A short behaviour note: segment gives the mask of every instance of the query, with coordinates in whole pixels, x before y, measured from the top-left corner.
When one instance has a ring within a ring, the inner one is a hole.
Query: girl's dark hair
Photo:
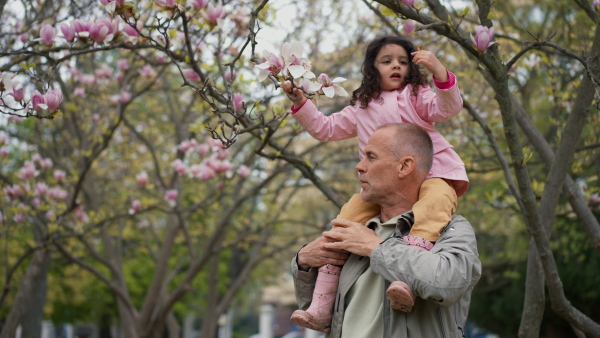
[[[416,50],[410,41],[394,36],[386,36],[375,39],[368,45],[362,67],[363,78],[360,87],[353,92],[350,105],[354,105],[356,102],[360,102],[360,107],[365,109],[371,100],[380,100],[381,89],[380,85],[381,81],[380,75],[378,71],[375,67],[376,58],[380,50],[385,46],[391,44],[395,44],[401,46],[407,51],[409,59],[409,72],[405,83],[413,85],[413,95],[416,97],[419,87],[427,85],[427,78],[426,74],[421,72],[418,65],[412,63],[413,57],[411,54]]]

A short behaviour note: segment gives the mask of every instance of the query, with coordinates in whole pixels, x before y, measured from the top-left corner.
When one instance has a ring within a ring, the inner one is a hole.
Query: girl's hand
[[[422,65],[434,76],[436,80],[443,82],[448,81],[448,76],[445,68],[439,60],[432,52],[424,50],[420,50],[412,53],[413,59],[413,63],[418,65]]]
[[[297,88],[292,88],[292,85],[290,81],[285,81],[282,83],[280,83],[281,88],[288,97],[293,103],[294,107],[299,107],[303,105],[307,98],[304,95],[303,91]]]

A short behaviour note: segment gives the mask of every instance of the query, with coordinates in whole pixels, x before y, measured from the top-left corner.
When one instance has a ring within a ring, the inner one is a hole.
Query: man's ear
[[[415,160],[413,156],[403,156],[398,162],[398,174],[399,178],[403,178],[407,176],[413,172],[415,170],[416,164]]]

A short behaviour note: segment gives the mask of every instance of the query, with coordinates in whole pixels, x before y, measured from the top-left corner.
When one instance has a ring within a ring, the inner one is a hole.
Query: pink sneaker
[[[408,313],[412,311],[416,297],[412,291],[409,285],[404,282],[400,281],[393,281],[386,291],[386,296],[391,302],[391,307],[392,309]]]

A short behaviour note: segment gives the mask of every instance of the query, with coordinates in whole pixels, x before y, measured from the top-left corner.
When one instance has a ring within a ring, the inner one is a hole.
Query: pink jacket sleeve
[[[417,113],[423,120],[430,122],[441,122],[446,121],[455,116],[462,110],[463,103],[457,81],[453,73],[448,72],[449,76],[454,79],[454,83],[449,89],[443,89],[437,88],[435,93],[430,87],[420,87],[414,106]]]
[[[348,106],[341,111],[327,116],[319,111],[312,101],[307,100],[305,104],[292,116],[301,124],[308,133],[316,139],[322,142],[340,140],[357,137],[356,118],[356,112],[358,108],[352,106]]]

